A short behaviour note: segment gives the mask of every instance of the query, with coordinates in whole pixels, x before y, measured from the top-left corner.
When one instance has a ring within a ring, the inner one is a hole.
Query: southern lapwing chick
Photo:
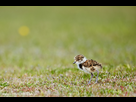
[[[85,57],[82,55],[78,55],[74,57],[75,62],[74,60],[73,64],[77,64],[77,67],[81,70],[83,71],[91,74],[91,77],[88,83],[89,85],[92,79],[94,71],[95,72],[97,72],[96,83],[98,82],[99,69],[103,68],[102,67],[102,65],[94,60],[90,59],[92,60],[87,60],[86,57]]]

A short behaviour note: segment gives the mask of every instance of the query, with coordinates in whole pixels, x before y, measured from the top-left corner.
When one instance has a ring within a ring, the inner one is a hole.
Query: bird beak
[[[75,64],[77,62],[75,61],[72,63]]]

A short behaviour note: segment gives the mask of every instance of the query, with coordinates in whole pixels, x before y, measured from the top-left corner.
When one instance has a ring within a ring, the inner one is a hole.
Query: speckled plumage
[[[93,76],[93,72],[97,72],[97,74],[96,83],[98,81],[98,77],[99,71],[98,70],[102,68],[102,65],[96,61],[91,59],[92,60],[87,60],[86,57],[85,57],[82,55],[78,55],[74,57],[75,62],[72,64],[77,64],[77,66],[80,70],[84,70],[83,71],[91,74],[91,78],[89,82],[90,85],[90,82]]]

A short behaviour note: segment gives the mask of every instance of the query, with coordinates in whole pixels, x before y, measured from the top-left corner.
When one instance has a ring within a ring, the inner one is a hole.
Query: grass
[[[0,71],[0,96],[16,96],[34,96],[65,97],[136,97],[136,39],[135,41],[136,35],[136,6],[122,6],[77,6],[79,7],[71,6],[60,6],[15,6],[0,6]],[[90,78],[90,75],[83,72],[77,69],[77,66],[72,64],[74,60],[73,59],[77,54],[81,54],[85,55],[89,59],[93,59],[101,63],[102,63],[103,67],[100,71],[98,84],[95,84],[96,72],[92,80],[91,85],[87,85]],[[21,26],[26,26],[30,29],[30,33],[26,36],[21,36],[18,31]]]

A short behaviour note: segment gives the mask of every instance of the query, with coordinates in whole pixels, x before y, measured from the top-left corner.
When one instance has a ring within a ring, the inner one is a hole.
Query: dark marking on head
[[[74,59],[77,61],[81,60],[82,61],[84,57],[83,55],[77,55]]]

